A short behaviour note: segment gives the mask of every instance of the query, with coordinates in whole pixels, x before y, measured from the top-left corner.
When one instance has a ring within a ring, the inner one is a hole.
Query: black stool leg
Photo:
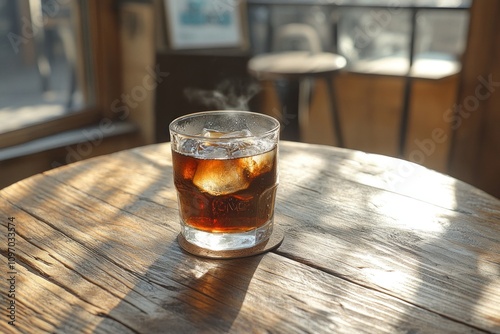
[[[281,104],[281,113],[279,114],[281,126],[281,140],[300,141],[299,112],[299,82],[295,81],[278,80],[274,82]]]
[[[341,127],[339,114],[337,104],[336,94],[333,83],[334,77],[335,76],[331,75],[325,78],[326,84],[327,82],[328,95],[330,98],[330,105],[333,122],[333,126],[336,136],[337,143],[338,147],[344,147],[343,137]]]
[[[309,77],[305,77],[300,80],[299,85],[298,117],[299,119],[299,132],[303,135],[302,131],[306,128],[309,123],[309,114],[311,102],[311,97],[313,89],[312,90],[313,84],[313,79]]]

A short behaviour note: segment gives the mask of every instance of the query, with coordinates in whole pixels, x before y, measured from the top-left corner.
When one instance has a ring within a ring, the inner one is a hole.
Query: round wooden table
[[[280,142],[280,177],[276,221],[286,232],[284,241],[278,249],[259,256],[228,260],[211,260],[195,257],[183,251],[175,240],[179,232],[176,194],[173,186],[170,147],[168,143],[142,147],[80,162],[28,178],[0,191],[0,219],[2,223],[0,299],[3,310],[0,323],[1,333],[333,333],[500,333],[500,201],[469,185],[402,160],[333,147],[287,142]]]

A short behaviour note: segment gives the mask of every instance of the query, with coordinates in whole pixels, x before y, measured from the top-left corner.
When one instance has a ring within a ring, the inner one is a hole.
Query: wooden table
[[[0,288],[1,313],[0,332],[7,333],[171,333],[362,333],[500,333],[500,201],[468,185],[446,176],[396,159],[344,149],[282,141],[280,151],[280,179],[276,220],[286,231],[285,241],[277,250],[255,257],[227,260],[211,260],[194,257],[181,250],[175,240],[179,230],[176,196],[172,182],[170,146],[166,144],[148,146],[84,161],[31,177],[0,191],[1,250],[2,254]],[[14,227],[10,247],[11,254],[7,253],[9,227]],[[8,323],[11,312],[15,319],[15,328]],[[12,300],[15,304],[14,314],[9,310]],[[13,288],[15,296],[7,296]]]

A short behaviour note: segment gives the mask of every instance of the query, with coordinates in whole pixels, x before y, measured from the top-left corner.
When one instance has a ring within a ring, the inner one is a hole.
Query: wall
[[[500,23],[498,19],[500,15],[500,2],[496,0],[481,0],[474,2],[472,7],[468,45],[464,58],[463,73],[460,84],[457,105],[462,106],[453,116],[454,135],[450,163],[450,174],[483,189],[496,197],[500,198],[500,58]]]
[[[403,103],[404,78],[399,77],[343,73],[336,78],[335,84],[342,129],[346,148],[398,157],[399,128]],[[413,81],[411,94],[410,115],[404,158],[421,164],[429,168],[446,173],[451,140],[451,124],[445,120],[444,116],[455,100],[458,81],[458,76],[454,75],[440,80],[431,80],[417,79]],[[303,129],[303,141],[316,144],[337,145],[328,103],[326,85],[319,79],[316,83],[310,107],[308,124]],[[275,116],[281,109],[277,96],[272,84],[268,82],[263,85],[263,91],[261,95],[262,111]],[[435,129],[442,129],[441,137],[448,139],[435,141],[432,134]]]

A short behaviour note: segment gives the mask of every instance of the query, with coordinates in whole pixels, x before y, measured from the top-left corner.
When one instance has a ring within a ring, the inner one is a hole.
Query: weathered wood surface
[[[395,159],[324,146],[282,142],[280,149],[280,183],[278,195],[277,220],[287,231],[284,243],[275,251],[252,258],[216,261],[197,258],[183,252],[177,244],[178,216],[168,144],[153,145],[84,161],[29,178],[0,191],[0,220],[2,224],[0,299],[3,311],[0,326],[1,333],[187,333],[192,332],[215,333],[442,333],[500,333],[500,201],[470,186],[438,173]],[[6,311],[8,304],[7,231],[8,217],[16,217],[16,327],[9,326]]]

